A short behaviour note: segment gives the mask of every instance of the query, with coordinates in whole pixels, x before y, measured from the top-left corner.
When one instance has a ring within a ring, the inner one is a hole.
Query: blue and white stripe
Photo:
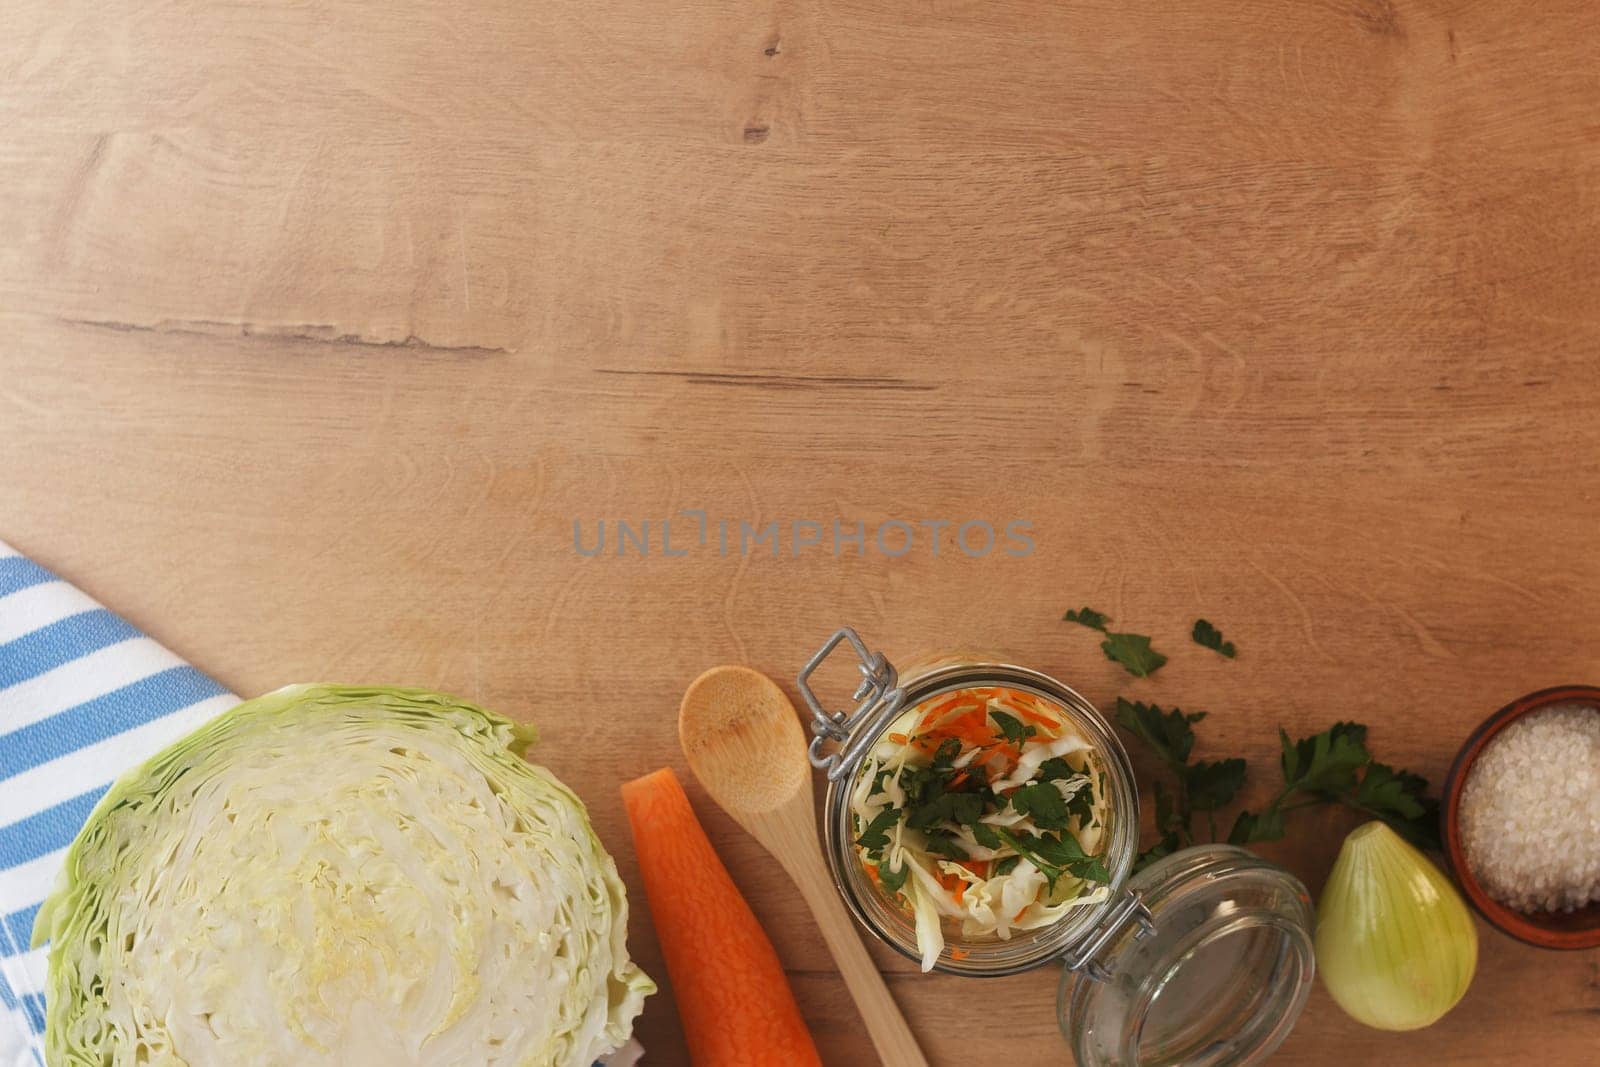
[[[141,762],[209,718],[238,702],[236,697],[87,596],[0,541],[0,1067],[42,1067],[46,949],[28,950],[34,916],[56,877],[70,843],[93,806],[119,774]]]

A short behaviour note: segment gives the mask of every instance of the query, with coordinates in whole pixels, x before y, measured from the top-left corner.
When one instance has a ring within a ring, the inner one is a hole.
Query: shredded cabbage
[[[535,731],[446,696],[415,690],[297,686],[238,705],[120,779],[94,811],[69,852],[63,875],[38,916],[34,940],[51,939],[46,1048],[52,1067],[145,1065],[331,1067],[455,1065],[584,1067],[626,1041],[652,983],[627,957],[625,890],[577,798],[548,771],[521,758]]]

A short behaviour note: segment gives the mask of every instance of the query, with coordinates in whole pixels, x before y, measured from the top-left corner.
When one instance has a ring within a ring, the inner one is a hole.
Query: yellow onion
[[[1370,822],[1351,832],[1344,842],[1319,903],[1315,939],[1317,968],[1335,1001],[1354,1019],[1377,1029],[1399,1031],[1423,1028],[1435,1022],[1459,1002],[1474,976],[1477,957],[1477,937],[1473,921],[1459,893],[1436,866],[1382,822]]]

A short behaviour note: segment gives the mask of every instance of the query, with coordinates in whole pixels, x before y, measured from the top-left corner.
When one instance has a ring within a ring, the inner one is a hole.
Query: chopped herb
[[[1067,780],[1080,775],[1063,757],[1051,757],[1040,764],[1035,778],[1040,781],[1061,780]]]
[[[1086,606],[1078,610],[1069,610],[1064,614],[1063,619],[1083,626],[1105,632],[1109,621],[1109,617]]]
[[[1151,640],[1148,636],[1129,633],[1108,633],[1106,640],[1101,643],[1101,647],[1107,658],[1122,665],[1128,672],[1136,677],[1147,677],[1167,663],[1167,657],[1151,648]]]
[[[1099,859],[1086,854],[1076,840],[1069,835],[1033,834],[1000,828],[999,835],[1017,851],[1031,860],[1052,884],[1061,873],[1066,872],[1086,881],[1110,882],[1109,873]]]
[[[996,862],[993,871],[996,876],[1006,876],[1013,872],[1021,860],[1021,855],[1012,855],[1001,859]]]
[[[1105,884],[1109,883],[1111,879],[1110,872],[1098,856],[1088,856],[1084,860],[1075,862],[1070,869],[1074,875],[1084,881]]]
[[[1002,842],[994,828],[987,824],[980,822],[973,822],[969,827],[977,843],[985,848],[998,849],[1002,847]]]
[[[969,855],[960,843],[953,835],[942,832],[927,833],[926,850],[956,860],[968,860]]]
[[[1020,814],[1031,817],[1036,825],[1042,829],[1063,830],[1067,827],[1070,816],[1065,800],[1057,787],[1051,782],[1033,782],[1017,790],[1010,795],[1011,806]]]
[[[992,709],[989,714],[999,728],[1005,740],[1014,744],[1020,744],[1027,739],[1037,734],[1037,728],[1030,724],[1023,724],[1020,719],[1005,712]]]
[[[950,769],[955,759],[959,757],[962,747],[960,739],[952,737],[943,740],[936,750],[931,767],[936,771]]]
[[[909,862],[905,863],[899,870],[892,870],[889,861],[886,859],[877,865],[880,880],[885,889],[891,893],[898,893],[903,887],[910,872]]]
[[[1206,619],[1200,618],[1194,624],[1191,636],[1197,644],[1216,651],[1229,659],[1237,657],[1234,643],[1224,640],[1221,632]]]
[[[942,793],[937,798],[912,810],[907,817],[907,826],[914,829],[925,830],[944,822],[973,823],[983,814],[983,798],[975,793]]]
[[[882,810],[863,830],[856,842],[870,854],[879,852],[889,844],[888,832],[898,821],[902,813],[901,809],[890,806]]]
[[[1093,817],[1093,794],[1086,775],[1082,783],[1065,801],[1068,813],[1078,818],[1080,827],[1096,825],[1097,821]]]

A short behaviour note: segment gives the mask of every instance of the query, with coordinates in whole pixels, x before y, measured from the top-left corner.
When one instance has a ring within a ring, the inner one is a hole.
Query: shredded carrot
[[[892,742],[901,745],[905,745],[909,743],[906,735],[901,733],[890,733],[887,738]]]
[[[1019,921],[1027,911],[1030,905],[1026,905],[1021,909],[1012,917],[1011,922],[1015,923]]]
[[[957,948],[951,948],[950,953],[953,960],[963,960],[967,959],[969,955],[968,951]]]
[[[1057,720],[1022,705],[1017,705],[1013,708],[1020,717],[1033,723],[1057,731],[1061,728],[1061,723]]]
[[[937,700],[928,705],[920,721],[919,730],[926,730],[941,716],[959,705],[969,694],[965,691],[958,691]]]

